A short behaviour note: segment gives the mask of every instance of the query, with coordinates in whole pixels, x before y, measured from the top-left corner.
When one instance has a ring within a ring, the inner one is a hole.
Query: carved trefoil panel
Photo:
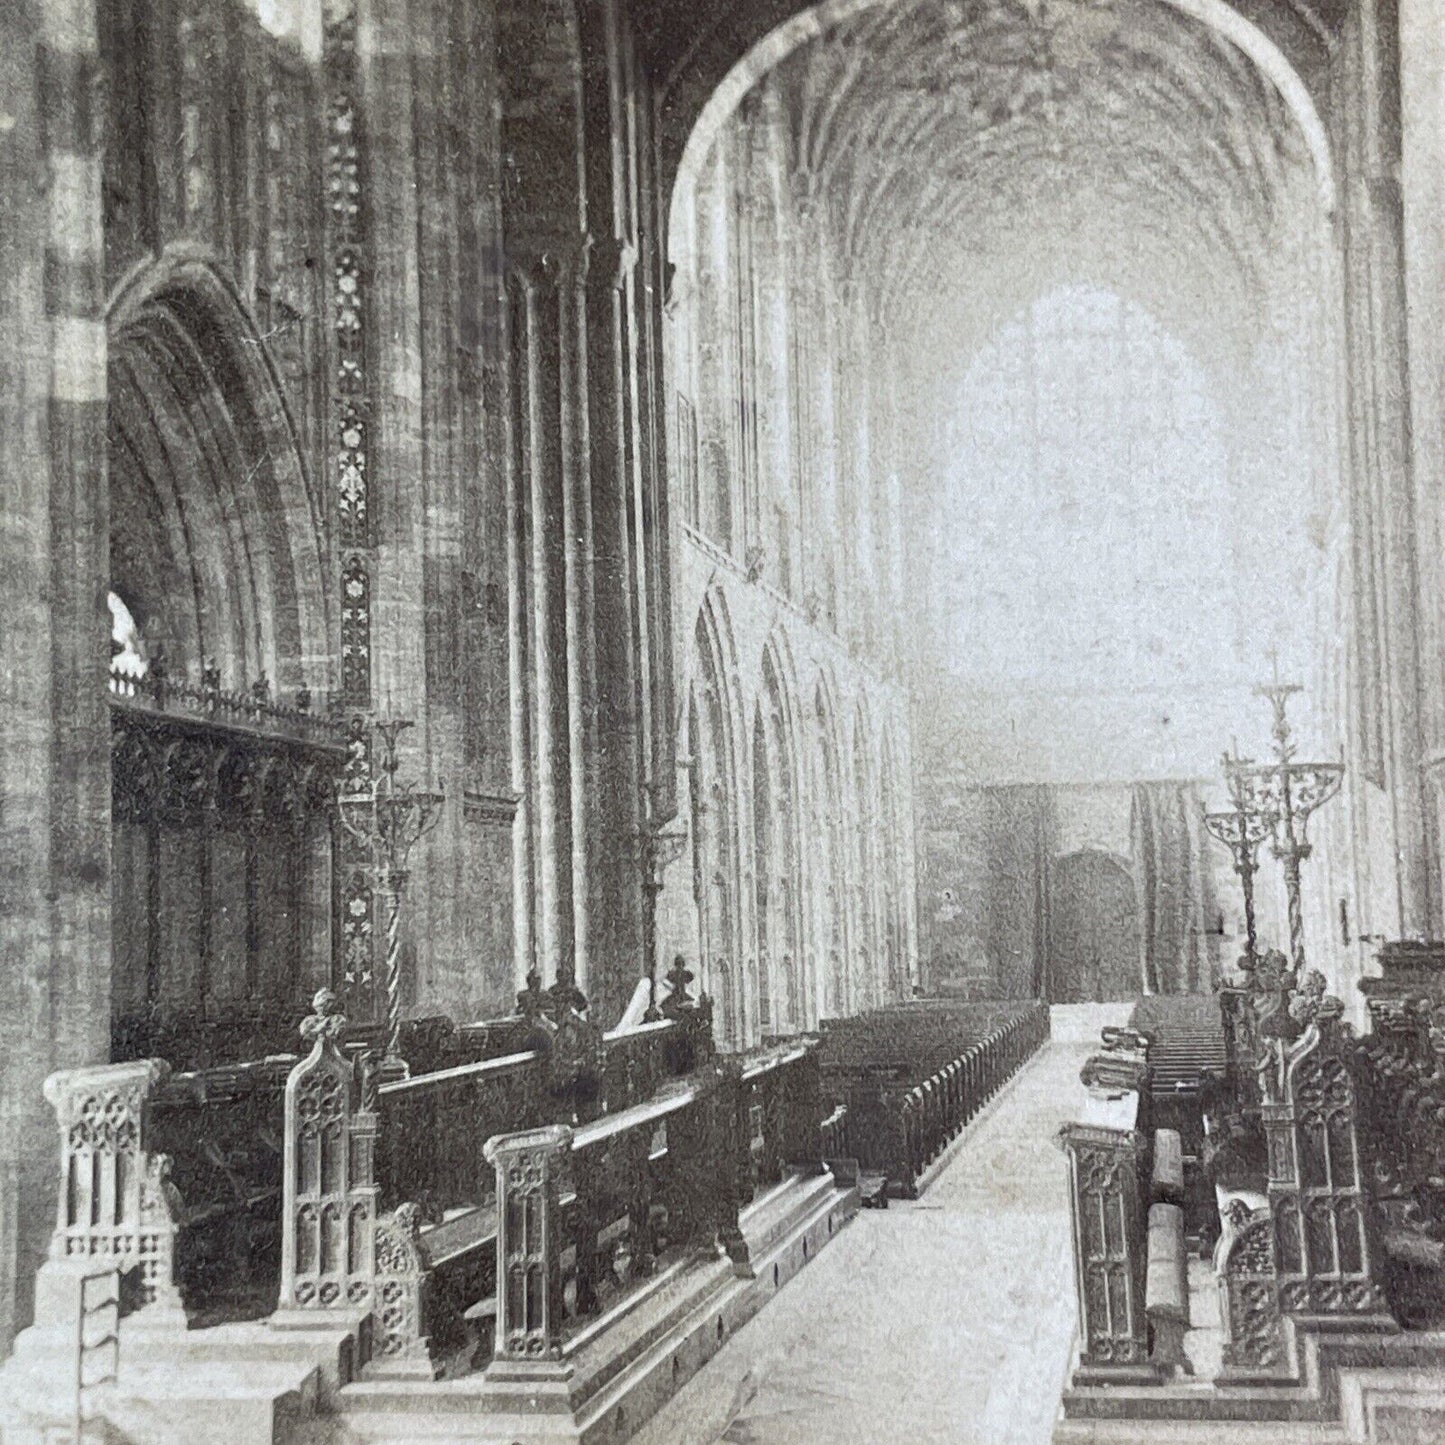
[[[496,1354],[498,1360],[543,1360],[560,1358],[565,1311],[562,1304],[560,1242],[558,1236],[561,1180],[570,1163],[573,1131],[564,1125],[491,1138],[484,1147],[485,1159],[496,1167],[499,1228],[497,1245],[498,1311]]]
[[[421,1212],[417,1204],[408,1202],[377,1221],[375,1237],[376,1283],[373,1313],[374,1324],[373,1347],[375,1361],[385,1365],[410,1364],[424,1374],[432,1373],[425,1330],[427,1271],[420,1233]]]
[[[172,1312],[183,1323],[181,1298],[175,1276],[175,1250],[179,1213],[176,1192],[169,1182],[170,1158],[149,1153],[146,1135],[146,1103],[170,1071],[162,1059],[142,1060],[70,1070],[51,1075],[44,1084],[45,1095],[56,1111],[60,1131],[61,1161],[57,1221],[48,1252],[52,1260],[105,1258],[113,1261],[119,1275],[138,1270],[143,1304],[151,1312]]]
[[[1332,1021],[1323,1028],[1311,1025],[1294,1044],[1284,1047],[1283,1100],[1263,1106],[1263,1120],[1269,1142],[1271,1207],[1280,1304],[1286,1314],[1325,1315],[1367,1315],[1384,1313],[1386,1306],[1374,1278],[1366,1193],[1357,1132],[1355,1088]]]
[[[1065,1125],[1058,1139],[1069,1158],[1072,1218],[1080,1318],[1082,1367],[1144,1365],[1148,1363],[1148,1333],[1143,1294],[1144,1245],[1138,1183],[1138,1142],[1133,1132],[1076,1124]]]
[[[375,1280],[375,1224],[377,1189],[374,1182],[376,1114],[359,1108],[355,1069],[335,1045],[345,1022],[333,993],[324,989],[316,995],[314,1014],[302,1024],[302,1035],[314,1044],[310,1055],[293,1069],[286,1084],[283,1189],[281,1308],[303,1310],[370,1306]]]
[[[1234,1200],[1226,1216],[1224,1231],[1215,1252],[1215,1268],[1221,1294],[1221,1317],[1225,1327],[1224,1365],[1232,1370],[1275,1374],[1287,1371],[1285,1332],[1279,1304],[1274,1249],[1274,1230],[1269,1209],[1252,1210],[1243,1200]]]

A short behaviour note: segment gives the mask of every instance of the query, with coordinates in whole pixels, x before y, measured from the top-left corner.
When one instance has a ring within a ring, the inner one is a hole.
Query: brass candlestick
[[[407,1067],[399,1052],[400,1016],[400,924],[410,853],[420,839],[436,827],[444,801],[443,791],[424,792],[411,783],[398,782],[399,763],[397,745],[401,732],[414,725],[411,720],[393,720],[374,724],[379,766],[370,774],[370,786],[358,791],[338,790],[338,811],[343,828],[365,848],[371,858],[377,882],[387,901],[386,965],[387,1023],[384,1069],[405,1075]]]
[[[1245,952],[1238,965],[1247,973],[1253,971],[1258,958],[1254,882],[1258,869],[1258,849],[1274,831],[1275,816],[1263,802],[1262,793],[1250,771],[1253,761],[1225,752],[1222,762],[1231,806],[1228,811],[1206,812],[1204,819],[1208,832],[1229,848],[1243,895],[1246,936]]]

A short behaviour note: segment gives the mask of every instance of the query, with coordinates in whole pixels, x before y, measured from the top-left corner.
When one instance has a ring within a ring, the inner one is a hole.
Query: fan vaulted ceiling
[[[1184,265],[1232,272],[1253,288],[1279,248],[1303,187],[1316,185],[1304,136],[1277,88],[1241,50],[1206,24],[1159,0],[902,0],[860,11],[794,52],[774,73],[788,110],[794,166],[832,216],[843,250],[861,272],[914,288],[982,258],[1009,253],[1048,230],[1065,245],[1127,235],[1130,250],[1166,248]]]

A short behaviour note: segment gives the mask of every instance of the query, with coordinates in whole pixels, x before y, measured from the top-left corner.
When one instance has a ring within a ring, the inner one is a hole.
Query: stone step
[[[1340,1416],[1352,1439],[1387,1441],[1392,1445],[1436,1445],[1445,1438],[1445,1378],[1438,1369],[1343,1369],[1339,1373]]]
[[[857,1188],[838,1189],[829,1174],[791,1178],[755,1204],[745,1225],[751,1248],[751,1273],[741,1277],[724,1257],[674,1267],[634,1307],[620,1312],[617,1321],[573,1342],[565,1355],[566,1377],[540,1386],[506,1376],[505,1371],[437,1381],[360,1380],[344,1388],[339,1397],[340,1414],[327,1430],[317,1421],[292,1445],[400,1445],[401,1441],[477,1445],[621,1445],[670,1397],[795,1273],[818,1254],[858,1211]]]
[[[1089,1420],[1065,1419],[1056,1424],[1052,1445],[1347,1445],[1351,1438],[1340,1425],[1315,1421],[1221,1422],[1208,1420]]]
[[[500,1422],[476,1420],[476,1430],[459,1423],[456,1415],[431,1413],[413,1408],[403,1419],[391,1411],[368,1412],[348,1409],[344,1415],[320,1417],[307,1422],[292,1438],[288,1445],[512,1445],[513,1438],[506,1433]]]
[[[800,1224],[821,1202],[835,1191],[835,1181],[828,1171],[812,1176],[793,1173],[740,1213],[739,1224],[750,1251],[754,1256],[771,1253],[778,1243],[798,1228]]]
[[[97,1401],[97,1412],[135,1445],[226,1445],[290,1445],[305,1420],[315,1412],[319,1395],[318,1368],[282,1362],[179,1362],[163,1360],[147,1366],[127,1364],[115,1385],[108,1387]]]
[[[309,1315],[275,1316],[290,1321],[283,1329],[264,1321],[225,1325],[133,1339],[122,1330],[122,1357],[127,1366],[133,1358],[142,1363],[160,1358],[179,1366],[228,1365],[263,1369],[272,1366],[317,1370],[320,1398],[327,1403],[355,1373],[359,1333],[366,1317],[358,1312],[337,1320],[330,1320],[318,1311]]]

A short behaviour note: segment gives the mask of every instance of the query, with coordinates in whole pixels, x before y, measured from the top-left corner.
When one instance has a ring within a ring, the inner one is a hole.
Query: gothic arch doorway
[[[1083,850],[1059,859],[1054,866],[1050,923],[1050,962],[1047,995],[1051,1002],[1069,1003],[1132,999],[1140,993],[1139,963],[1140,953],[1138,902],[1134,877],[1122,863],[1101,851]]]
[[[155,1053],[184,1068],[284,1049],[306,998],[333,975],[332,786],[345,755],[339,728],[323,710],[333,650],[325,603],[325,554],[290,417],[253,323],[226,279],[202,259],[168,256],[135,278],[112,304],[108,325],[108,427],[112,752],[112,1050],[117,1059]]]

